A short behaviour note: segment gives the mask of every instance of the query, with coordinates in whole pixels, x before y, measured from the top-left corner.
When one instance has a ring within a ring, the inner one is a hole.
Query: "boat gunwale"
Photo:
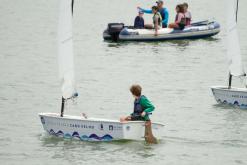
[[[144,125],[144,121],[135,121],[121,122],[117,120],[108,119],[96,118],[88,118],[86,119],[79,116],[65,115],[63,116],[65,117],[59,117],[61,116],[57,113],[41,113],[37,114],[41,117],[42,116],[53,118],[60,119],[74,120],[81,121],[94,122],[113,123],[124,125],[134,123],[143,123]],[[166,126],[162,123],[156,122],[152,122],[152,124],[158,125],[164,127],[162,126]]]
[[[246,93],[247,92],[247,88],[245,88],[231,87],[229,90],[228,86],[211,86],[210,88],[213,90],[219,90],[233,92],[239,92]]]

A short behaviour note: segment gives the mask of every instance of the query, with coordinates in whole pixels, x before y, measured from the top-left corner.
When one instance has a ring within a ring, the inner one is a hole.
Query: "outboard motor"
[[[119,39],[119,35],[121,31],[124,27],[124,24],[122,23],[109,23],[108,26],[108,31],[111,36],[111,37],[113,41],[117,41]]]

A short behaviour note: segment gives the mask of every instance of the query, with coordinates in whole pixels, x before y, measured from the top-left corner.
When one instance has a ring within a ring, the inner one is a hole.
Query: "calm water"
[[[58,0],[41,0],[37,1],[29,0],[1,0],[0,11],[0,113],[0,164],[102,164],[144,164],[194,165],[222,164],[226,165],[239,164],[247,164],[247,111],[221,106],[217,106],[209,87],[213,85],[225,85],[227,81],[226,48],[224,43],[225,35],[225,1],[205,0],[188,0],[195,21],[200,19],[213,18],[221,23],[222,31],[219,35],[205,40],[161,42],[149,43],[111,43],[102,41],[102,32],[108,22],[124,22],[131,25],[136,14],[136,6],[150,7],[155,1],[123,0],[107,0],[75,1],[74,26],[77,84],[80,96],[75,104],[67,113],[77,115],[84,111],[89,116],[107,118],[117,118],[131,112],[133,99],[128,90],[129,86],[133,83],[140,83],[144,89],[144,94],[150,98],[156,107],[152,119],[166,124],[165,130],[159,145],[146,145],[142,142],[94,143],[55,139],[45,135],[37,114],[41,112],[59,112],[61,95],[57,69],[57,53],[56,40],[58,17]],[[247,36],[246,29],[247,23],[245,6],[247,6],[247,1],[240,0],[239,30],[242,50],[245,62],[247,51]],[[175,5],[182,1],[172,0],[166,0],[173,21]],[[146,21],[150,20],[151,16],[145,15]],[[239,84],[237,80],[233,84]]]

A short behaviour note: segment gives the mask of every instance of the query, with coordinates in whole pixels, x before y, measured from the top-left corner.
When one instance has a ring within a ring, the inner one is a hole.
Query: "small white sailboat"
[[[226,104],[231,105],[238,106],[241,108],[247,108],[247,88],[240,88],[232,87],[232,77],[236,77],[241,79],[246,77],[242,63],[241,53],[240,48],[238,35],[237,24],[238,5],[239,1],[237,0],[227,0],[228,9],[227,26],[228,26],[227,31],[228,32],[227,37],[227,53],[229,61],[229,82],[228,86],[215,86],[211,87],[214,96],[217,102],[221,104]]]
[[[85,116],[76,116],[64,115],[65,104],[68,100],[76,98],[78,95],[76,91],[75,84],[74,64],[73,53],[72,25],[73,4],[73,0],[60,0],[60,10],[58,34],[59,35],[58,39],[59,69],[59,75],[62,82],[62,98],[61,113],[40,113],[39,115],[42,124],[45,131],[52,135],[65,138],[73,138],[81,140],[94,141],[101,141],[124,140],[122,139],[131,140],[144,140],[145,125],[145,121],[133,121],[122,123],[118,120],[113,120],[94,118],[88,118],[84,115]],[[152,127],[154,135],[159,138],[162,132],[163,124],[159,123],[152,123]]]

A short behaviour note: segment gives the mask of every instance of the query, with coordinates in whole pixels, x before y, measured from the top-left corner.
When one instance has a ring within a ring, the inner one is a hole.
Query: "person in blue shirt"
[[[159,0],[155,3],[157,3],[157,6],[159,10],[160,15],[161,13],[162,21],[162,28],[167,28],[169,19],[169,13],[167,9],[167,8],[162,7],[164,6],[164,4],[163,0]],[[138,7],[139,10],[145,13],[152,14],[152,10],[148,10]]]
[[[144,21],[143,16],[144,12],[140,11],[138,12],[138,16],[136,16],[134,23],[134,28],[139,29],[143,29],[144,27]]]

